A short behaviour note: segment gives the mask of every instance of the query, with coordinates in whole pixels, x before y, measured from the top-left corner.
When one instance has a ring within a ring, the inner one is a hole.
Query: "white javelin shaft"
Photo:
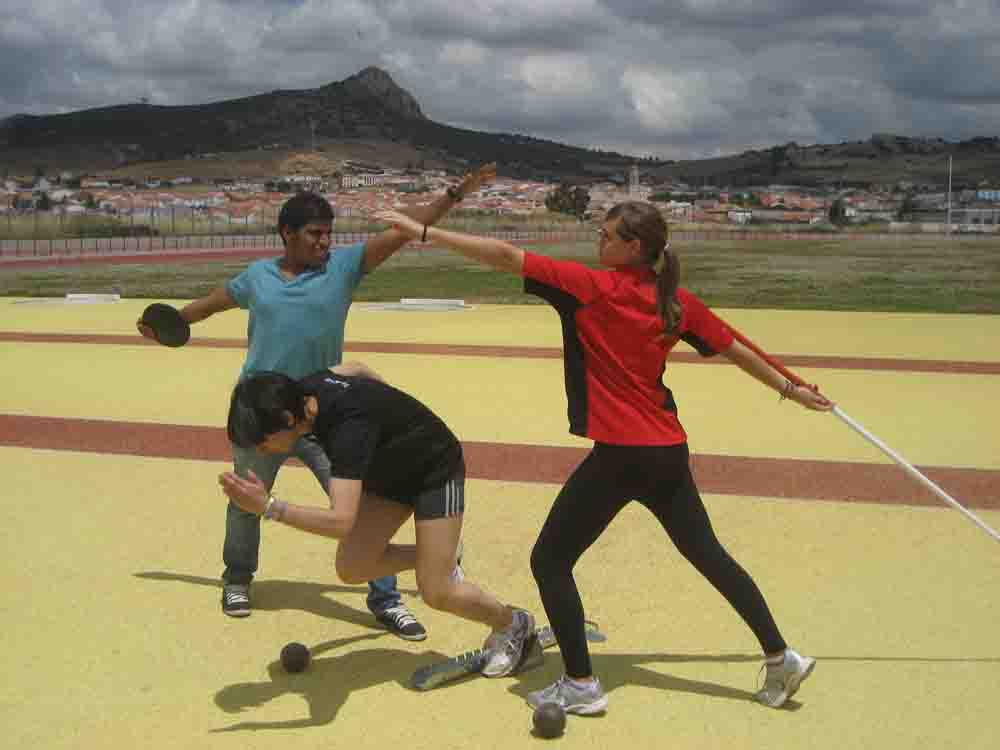
[[[891,458],[909,474],[933,492],[942,500],[961,512],[988,534],[996,541],[1000,542],[1000,535],[977,516],[967,509],[876,437],[836,406],[832,410],[834,414]]]

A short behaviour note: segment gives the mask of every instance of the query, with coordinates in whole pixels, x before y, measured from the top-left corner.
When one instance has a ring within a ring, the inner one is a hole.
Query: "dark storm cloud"
[[[596,2],[451,2],[445,0],[427,0],[423,3],[409,2],[382,3],[387,20],[399,29],[413,31],[421,38],[439,43],[454,39],[465,39],[497,49],[515,50],[529,48],[557,50],[578,50],[606,31],[605,23],[611,16],[603,12]]]
[[[518,132],[580,145],[677,158],[732,152],[793,141],[805,144],[864,139],[877,131],[958,139],[1000,131],[1000,0],[845,0],[836,3],[801,0],[627,0],[284,0],[132,0],[6,0],[0,11],[0,118],[19,112],[57,112],[149,98],[156,104],[188,104],[249,95],[275,89],[317,87],[349,76],[369,65],[379,65],[415,96],[428,117],[459,126],[498,132]]]

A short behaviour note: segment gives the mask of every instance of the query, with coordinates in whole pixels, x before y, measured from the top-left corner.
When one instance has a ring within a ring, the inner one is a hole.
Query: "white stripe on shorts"
[[[457,480],[453,479],[447,482],[445,486],[445,511],[446,517],[451,517],[459,514],[461,503],[461,487]]]

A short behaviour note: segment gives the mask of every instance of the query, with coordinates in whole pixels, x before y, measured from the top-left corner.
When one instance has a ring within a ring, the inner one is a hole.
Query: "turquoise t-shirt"
[[[277,258],[263,259],[250,264],[243,272],[228,281],[226,287],[230,296],[240,307],[249,311],[247,355],[240,376],[241,380],[261,371],[276,371],[297,379],[341,363],[345,324],[354,291],[363,276],[364,243],[332,249],[327,263],[319,270],[306,272],[290,280],[281,274]]]

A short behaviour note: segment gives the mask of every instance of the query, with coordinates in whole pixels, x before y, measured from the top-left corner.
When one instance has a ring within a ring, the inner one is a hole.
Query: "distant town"
[[[273,232],[278,210],[290,194],[303,189],[323,193],[330,201],[338,218],[359,218],[376,209],[428,202],[458,178],[441,170],[394,169],[345,160],[335,175],[286,174],[269,179],[197,178],[181,174],[150,175],[140,179],[76,174],[66,171],[22,177],[6,177],[0,183],[0,223],[0,237],[16,216],[43,214],[63,219],[81,215],[104,215],[136,225],[165,226],[165,222],[197,218],[223,230],[227,225],[255,226],[260,233]],[[788,185],[765,185],[735,189],[719,186],[676,183],[651,184],[636,165],[626,174],[600,182],[572,187],[585,190],[589,198],[578,211],[564,211],[581,220],[597,220],[613,205],[624,200],[652,201],[673,224],[707,225],[720,228],[857,226],[877,230],[996,232],[1000,222],[1000,189],[988,186],[950,191],[943,186],[902,183],[846,189],[819,189]],[[501,178],[464,200],[460,210],[516,223],[519,219],[544,217],[559,211],[549,198],[560,185]]]

